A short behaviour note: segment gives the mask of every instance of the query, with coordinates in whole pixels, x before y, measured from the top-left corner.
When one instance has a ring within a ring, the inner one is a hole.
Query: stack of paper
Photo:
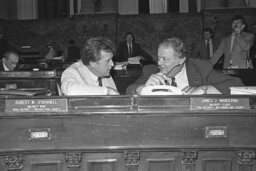
[[[124,69],[125,70],[128,64],[127,62],[116,62],[114,68],[114,70],[123,70]]]
[[[140,64],[140,58],[141,57],[138,56],[134,57],[128,58],[128,64]]]
[[[242,87],[230,87],[231,93],[232,95],[241,94],[247,95],[248,94],[255,95],[256,93],[256,86],[246,86]]]

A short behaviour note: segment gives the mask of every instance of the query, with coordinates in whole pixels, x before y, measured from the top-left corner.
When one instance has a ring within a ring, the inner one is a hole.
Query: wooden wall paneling
[[[80,169],[84,171],[124,171],[125,168],[123,159],[122,154],[123,153],[83,153],[83,161]]]
[[[30,154],[24,155],[24,168],[21,170],[24,171],[68,171],[64,164],[64,154],[60,154]]]
[[[231,151],[203,151],[199,153],[199,167],[198,165],[200,171],[233,171],[235,168],[235,152]]]
[[[180,160],[179,152],[159,152],[155,151],[157,152],[141,152],[141,158],[139,168],[139,170],[148,171],[159,171],[157,170],[166,171],[170,171],[181,170],[179,166]]]

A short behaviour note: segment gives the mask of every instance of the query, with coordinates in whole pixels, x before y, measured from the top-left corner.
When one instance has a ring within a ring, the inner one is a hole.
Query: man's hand
[[[160,85],[165,85],[166,84],[165,81],[164,77],[160,74],[152,74],[149,78],[145,84],[145,86]]]
[[[107,95],[120,95],[118,91],[109,87],[107,87]]]

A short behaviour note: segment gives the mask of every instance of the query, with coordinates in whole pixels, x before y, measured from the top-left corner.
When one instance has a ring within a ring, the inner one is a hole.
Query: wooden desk
[[[119,92],[121,95],[125,95],[126,93],[126,88],[131,84],[141,75],[142,71],[142,69],[138,67],[134,67],[126,70],[112,70],[111,73],[112,76]]]
[[[117,96],[91,97],[53,97],[45,99],[34,98],[30,99],[0,99],[0,170],[37,171],[41,170],[48,171],[125,171],[129,170],[136,171],[156,170],[167,171],[252,171],[256,170],[256,163],[255,159],[256,151],[256,113],[255,109],[256,99],[252,96],[197,96],[191,97],[185,96],[161,97]],[[193,99],[212,100],[214,105],[218,101],[223,101],[223,105],[227,109],[211,110],[204,110],[192,109]],[[242,109],[229,109],[233,106],[224,105],[237,100],[248,100],[250,109],[246,107]],[[16,104],[21,108],[25,106],[33,110],[23,112],[12,112],[9,104]],[[60,108],[64,110],[46,111],[51,107],[56,108],[55,104],[60,104],[59,100],[64,100],[69,108],[65,111],[65,105]],[[35,107],[31,106],[32,100],[34,105],[39,104],[45,104],[43,112],[33,112]]]
[[[49,90],[51,91],[50,95],[58,95],[57,84],[59,81],[59,77],[56,76],[56,72],[54,71],[16,71],[12,72],[0,72],[0,88],[5,89],[20,89],[39,88]]]
[[[222,72],[229,75],[239,77],[243,82],[246,86],[256,86],[256,69],[227,69],[225,70],[219,70]]]

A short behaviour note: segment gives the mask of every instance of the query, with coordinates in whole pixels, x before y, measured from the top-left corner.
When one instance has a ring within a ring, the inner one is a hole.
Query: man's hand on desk
[[[213,86],[212,85],[208,85],[206,86],[192,87],[188,86],[183,89],[182,91],[187,95],[195,95],[210,94],[223,94],[220,91]]]
[[[114,89],[113,89],[109,87],[107,87],[107,95],[120,95],[119,92]]]

